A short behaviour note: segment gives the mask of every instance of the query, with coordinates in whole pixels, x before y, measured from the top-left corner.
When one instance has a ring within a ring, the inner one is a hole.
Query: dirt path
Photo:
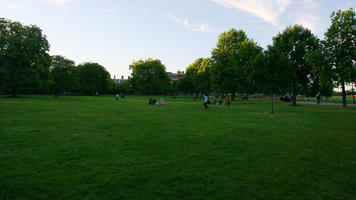
[[[320,105],[324,105],[333,106],[342,106],[342,103],[338,103],[324,102],[320,102],[319,106]],[[309,101],[297,101],[297,104],[313,105],[319,105],[315,102]],[[356,107],[356,104],[349,103],[348,102],[347,107],[349,106]]]

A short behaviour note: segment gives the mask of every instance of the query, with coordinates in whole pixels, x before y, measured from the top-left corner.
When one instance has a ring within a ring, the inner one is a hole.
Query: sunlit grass
[[[356,108],[344,109],[340,106],[317,106],[277,104],[275,110],[277,114],[270,114],[270,102],[242,101],[233,102],[230,107],[210,105],[208,111],[204,110],[202,100],[193,101],[189,98],[177,98],[165,97],[166,106],[148,106],[148,97],[127,97],[116,102],[115,97],[81,97],[25,96],[20,98],[0,98],[0,199],[279,199],[353,199],[356,195]]]

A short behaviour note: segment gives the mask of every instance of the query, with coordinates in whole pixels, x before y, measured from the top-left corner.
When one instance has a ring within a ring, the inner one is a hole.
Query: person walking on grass
[[[119,94],[116,95],[116,99],[118,102],[119,98]]]
[[[321,104],[320,103],[321,96],[319,91],[316,97],[317,99],[317,104]]]
[[[207,103],[208,105],[209,98],[207,94],[204,96],[204,106],[206,111],[208,108]]]

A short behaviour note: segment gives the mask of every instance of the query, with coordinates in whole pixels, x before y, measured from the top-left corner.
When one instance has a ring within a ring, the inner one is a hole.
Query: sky
[[[51,46],[50,55],[61,55],[80,64],[86,62],[95,62],[100,64],[108,70],[112,77],[130,76],[129,65],[136,60],[149,58],[160,59],[169,72],[183,71],[190,64],[200,57],[210,57],[212,49],[216,46],[220,34],[233,28],[243,30],[252,39],[264,48],[272,42],[272,38],[289,26],[299,24],[309,29],[322,40],[327,29],[330,25],[330,16],[333,11],[356,8],[356,0],[0,0],[0,18],[4,18],[14,21],[18,21],[26,25],[37,25],[42,29]]]

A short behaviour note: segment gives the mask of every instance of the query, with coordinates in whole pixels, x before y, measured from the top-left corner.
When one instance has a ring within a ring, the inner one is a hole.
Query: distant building
[[[178,80],[182,78],[183,78],[184,72],[185,71],[178,71],[177,73],[167,72],[170,79],[173,80]]]
[[[122,81],[126,81],[129,79],[124,79],[124,76],[121,77],[121,79],[116,79],[116,77],[114,74],[114,79],[111,79],[117,84],[124,82]]]

